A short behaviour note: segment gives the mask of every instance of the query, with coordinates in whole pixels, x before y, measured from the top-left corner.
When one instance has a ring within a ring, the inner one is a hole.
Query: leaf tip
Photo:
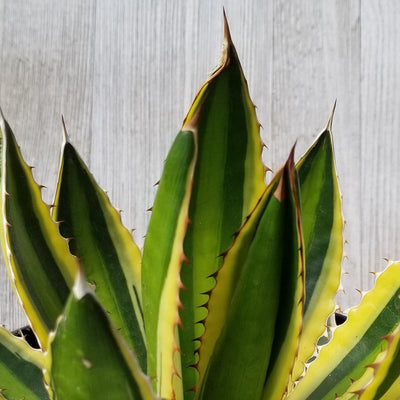
[[[212,76],[219,72],[222,68],[226,67],[229,63],[232,55],[235,55],[236,53],[233,43],[226,14],[225,9],[223,8],[224,30],[224,36],[222,52],[220,61],[220,65]]]
[[[84,274],[83,269],[81,265],[79,265],[76,276],[72,291],[74,295],[78,300],[82,299],[85,295],[91,293],[91,289],[87,283],[86,278]]]
[[[335,99],[333,107],[327,123],[326,126],[325,130],[331,132],[332,130],[333,118],[335,113],[337,101],[337,99]]]
[[[225,8],[223,6],[223,10],[224,28],[224,40],[225,40],[227,44],[232,44],[232,40],[231,38],[229,26],[226,14]]]
[[[0,108],[0,134],[3,135],[6,131],[6,125],[7,123],[5,118],[1,106]]]
[[[68,135],[65,122],[64,117],[65,116],[61,115],[62,122],[63,136],[64,144],[69,143],[69,135]]]

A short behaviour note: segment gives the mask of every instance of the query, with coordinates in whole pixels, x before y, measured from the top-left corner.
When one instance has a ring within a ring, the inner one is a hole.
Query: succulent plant
[[[293,148],[285,164],[266,185],[261,155],[263,146],[253,103],[225,19],[225,39],[221,64],[200,89],[169,152],[159,184],[143,249],[143,256],[105,193],[97,184],[65,133],[54,205],[49,206],[42,201],[40,188],[33,179],[30,167],[25,163],[10,127],[2,115],[1,192],[1,235],[3,251],[11,280],[39,343],[39,349],[34,349],[22,338],[15,337],[4,328],[0,328],[0,397],[10,400],[77,399],[250,399],[258,400],[341,399],[400,399],[400,262],[392,262],[377,276],[375,288],[364,295],[359,305],[349,311],[347,321],[338,327],[331,323],[335,307],[335,294],[339,286],[343,246],[341,202],[335,168],[331,131],[332,119],[304,156],[295,164]]]

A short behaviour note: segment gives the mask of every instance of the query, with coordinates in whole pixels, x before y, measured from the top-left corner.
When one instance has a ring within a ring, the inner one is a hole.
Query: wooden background
[[[344,269],[350,273],[342,278],[347,293],[338,297],[341,307],[359,302],[359,295],[353,288],[367,289],[372,283],[371,272],[385,267],[384,257],[400,258],[400,168],[399,145],[400,106],[400,5],[398,1],[363,0],[311,1],[262,0],[136,1],[71,0],[67,1],[37,0],[0,0],[0,104],[19,141],[27,162],[35,166],[34,174],[38,182],[49,187],[44,192],[45,201],[51,202],[55,183],[61,140],[61,113],[65,117],[70,136],[102,187],[108,191],[114,205],[124,210],[123,219],[127,227],[136,227],[135,240],[142,243],[155,190],[153,185],[159,178],[167,151],[198,88],[216,65],[219,58],[223,31],[222,4],[226,10],[231,30],[263,128],[261,134],[269,149],[264,152],[265,162],[274,170],[284,162],[294,141],[298,139],[297,156],[301,155],[326,123],[335,99],[338,103],[334,123],[334,135],[338,173],[342,190],[346,240]],[[11,329],[26,324],[7,279],[5,268],[0,265],[0,321]]]

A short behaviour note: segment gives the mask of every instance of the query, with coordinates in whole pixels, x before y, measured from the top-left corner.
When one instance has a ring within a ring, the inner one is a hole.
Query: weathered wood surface
[[[338,171],[343,195],[346,247],[344,268],[350,273],[342,279],[347,292],[338,299],[343,308],[358,301],[359,295],[353,288],[367,289],[372,282],[369,272],[382,269],[385,264],[383,257],[400,258],[400,159],[399,155],[400,101],[400,8],[397,1],[283,1],[233,1],[102,1],[0,0],[0,104],[15,132],[28,162],[35,166],[36,180],[49,188],[43,192],[45,200],[51,202],[55,183],[61,134],[61,113],[65,116],[70,136],[102,187],[108,190],[114,205],[124,210],[123,219],[127,226],[136,228],[135,239],[142,243],[155,190],[152,184],[159,179],[164,158],[197,89],[217,63],[222,39],[222,4],[226,10],[235,42],[263,128],[261,133],[269,149],[264,152],[265,162],[274,169],[282,164],[296,138],[299,157],[324,126],[336,98],[338,102],[334,123],[334,136]],[[0,274],[0,321],[12,330],[25,322],[2,266]]]

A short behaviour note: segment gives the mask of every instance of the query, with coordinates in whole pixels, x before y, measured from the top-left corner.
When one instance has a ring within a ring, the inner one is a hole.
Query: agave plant
[[[400,399],[400,262],[390,262],[385,271],[378,275],[374,289],[364,295],[360,304],[349,311],[346,323],[337,328],[328,322],[335,309],[334,299],[340,280],[343,243],[341,204],[335,168],[331,134],[332,116],[324,130],[303,157],[295,164],[293,148],[286,163],[266,186],[259,126],[243,72],[225,20],[225,39],[221,64],[200,89],[168,154],[155,200],[142,254],[105,193],[97,184],[65,133],[54,205],[49,206],[42,201],[40,188],[33,179],[30,167],[25,163],[10,127],[2,116],[1,229],[2,248],[11,280],[41,348],[34,349],[23,339],[0,328],[0,397],[10,400],[149,399],[243,400],[356,399]]]

